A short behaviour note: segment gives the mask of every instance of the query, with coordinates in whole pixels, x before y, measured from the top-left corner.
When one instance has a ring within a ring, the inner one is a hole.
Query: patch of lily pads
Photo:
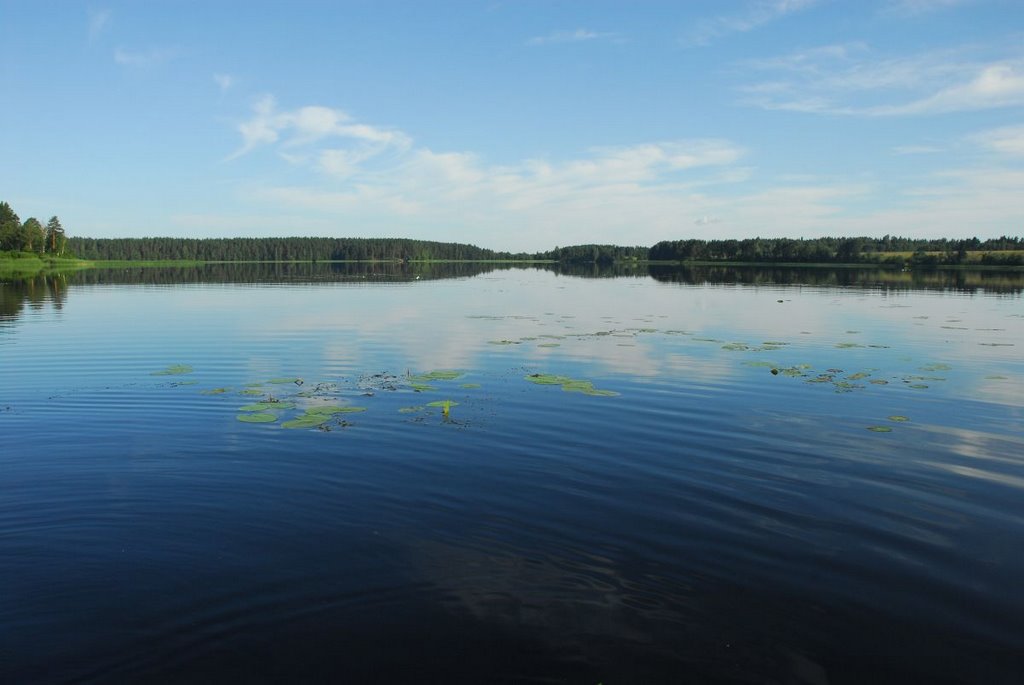
[[[557,385],[561,386],[562,390],[568,392],[576,392],[587,395],[594,396],[617,396],[620,394],[614,391],[595,388],[590,380],[576,379],[566,376],[550,374],[539,374],[531,374],[525,377],[526,380],[537,385]]]

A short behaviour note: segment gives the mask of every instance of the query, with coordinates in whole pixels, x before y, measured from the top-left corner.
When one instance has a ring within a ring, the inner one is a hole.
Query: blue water
[[[934,288],[857,284],[686,282],[640,275],[592,279],[535,270],[504,270],[448,279],[318,278],[273,273],[242,279],[81,277],[33,284],[4,284],[0,347],[0,679],[6,682],[418,682],[721,683],[1020,682],[1024,676],[1024,309],[1020,288]],[[321,428],[286,430],[283,422],[325,404],[366,410],[332,415]],[[238,421],[243,405],[268,398],[296,403],[263,425]],[[592,395],[529,382],[532,374],[566,375],[617,395]],[[452,380],[420,380],[435,389],[416,392],[416,376],[442,369],[461,372]],[[180,375],[152,375],[177,363],[193,369]],[[453,400],[448,417],[428,402]]]

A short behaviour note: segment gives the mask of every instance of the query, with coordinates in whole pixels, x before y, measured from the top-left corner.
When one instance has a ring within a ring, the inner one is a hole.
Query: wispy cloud
[[[566,31],[556,31],[543,36],[539,36],[533,37],[526,41],[527,45],[537,46],[542,45],[565,43],[573,43],[597,40],[614,40],[618,39],[618,34],[611,32],[597,32],[582,28]]]
[[[884,11],[900,16],[916,16],[950,8],[956,6],[965,4],[972,0],[890,0]]]
[[[98,10],[90,10],[88,24],[88,36],[90,41],[96,40],[109,25],[111,18],[111,11],[108,9],[102,9]]]
[[[969,141],[981,145],[984,149],[1006,155],[1018,157],[1024,157],[1024,124],[993,129],[975,134],[969,137]]]
[[[133,51],[117,48],[114,52],[114,62],[120,65],[138,68],[142,68],[154,66],[164,63],[171,59],[175,56],[176,51],[172,49],[160,48],[154,48],[138,51]]]
[[[246,154],[258,147],[275,144],[286,159],[297,163],[310,159],[312,153],[306,148],[325,139],[347,139],[363,146],[356,152],[367,155],[365,159],[388,148],[405,149],[412,143],[405,134],[399,131],[357,123],[343,110],[319,106],[307,106],[289,111],[278,111],[276,100],[270,95],[261,98],[254,105],[252,118],[238,124],[237,129],[242,137],[242,146],[228,157],[234,159]],[[323,153],[327,153],[325,168],[340,168],[343,155],[336,150],[324,150],[315,155],[323,161]]]
[[[214,81],[222,92],[230,89],[235,83],[235,79],[231,75],[222,73],[216,73],[212,75]]]
[[[807,9],[816,4],[818,0],[759,0],[750,3],[741,13],[722,15],[703,20],[683,38],[683,45],[696,46],[707,45],[716,39],[735,33],[746,33],[785,16]]]
[[[747,61],[742,65],[756,72],[771,74],[767,80],[756,81],[740,87],[745,103],[766,109],[837,115],[892,116],[924,115],[1024,105],[1024,49],[1012,48],[1001,57],[978,55],[979,49],[970,47],[896,58],[877,58],[865,44],[855,43],[800,51],[777,57]]]
[[[900,155],[920,155],[937,153],[942,151],[942,148],[926,145],[901,145],[893,148],[893,152]]]

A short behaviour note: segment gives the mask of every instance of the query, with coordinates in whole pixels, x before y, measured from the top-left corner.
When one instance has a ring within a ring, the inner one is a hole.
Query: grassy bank
[[[39,255],[34,253],[16,252],[0,252],[0,277],[26,277],[41,274],[74,270],[91,267],[93,263],[83,260]]]

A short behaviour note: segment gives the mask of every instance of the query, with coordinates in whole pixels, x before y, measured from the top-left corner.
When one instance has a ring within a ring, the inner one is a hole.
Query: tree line
[[[58,217],[53,215],[45,226],[35,217],[29,217],[22,222],[11,206],[6,202],[0,202],[0,251],[36,253],[63,256],[66,250],[67,240],[64,230]]]
[[[659,242],[652,247],[591,244],[568,246],[537,253],[515,253],[496,251],[468,244],[397,238],[272,237],[268,238],[87,238],[67,237],[58,217],[53,216],[45,226],[33,216],[22,222],[9,204],[0,201],[0,251],[74,256],[89,260],[163,261],[168,260],[217,261],[384,261],[397,262],[426,261],[546,260],[567,264],[594,264],[602,266],[642,261],[784,263],[819,263],[919,265],[958,264],[967,262],[998,265],[1024,265],[1024,238],[1005,236],[993,239],[917,239],[886,235],[880,238],[858,237],[715,239],[684,239]]]
[[[982,241],[975,237],[967,239],[915,239],[886,235],[880,238],[862,237],[828,237],[807,239],[767,238],[716,240],[691,239],[659,242],[650,248],[647,258],[652,261],[712,262],[805,263],[884,263],[921,265],[956,264],[968,262],[970,252],[987,252],[979,260],[981,264],[1024,265],[1024,254],[991,254],[991,253],[1024,250],[1024,238],[1006,236]]]

